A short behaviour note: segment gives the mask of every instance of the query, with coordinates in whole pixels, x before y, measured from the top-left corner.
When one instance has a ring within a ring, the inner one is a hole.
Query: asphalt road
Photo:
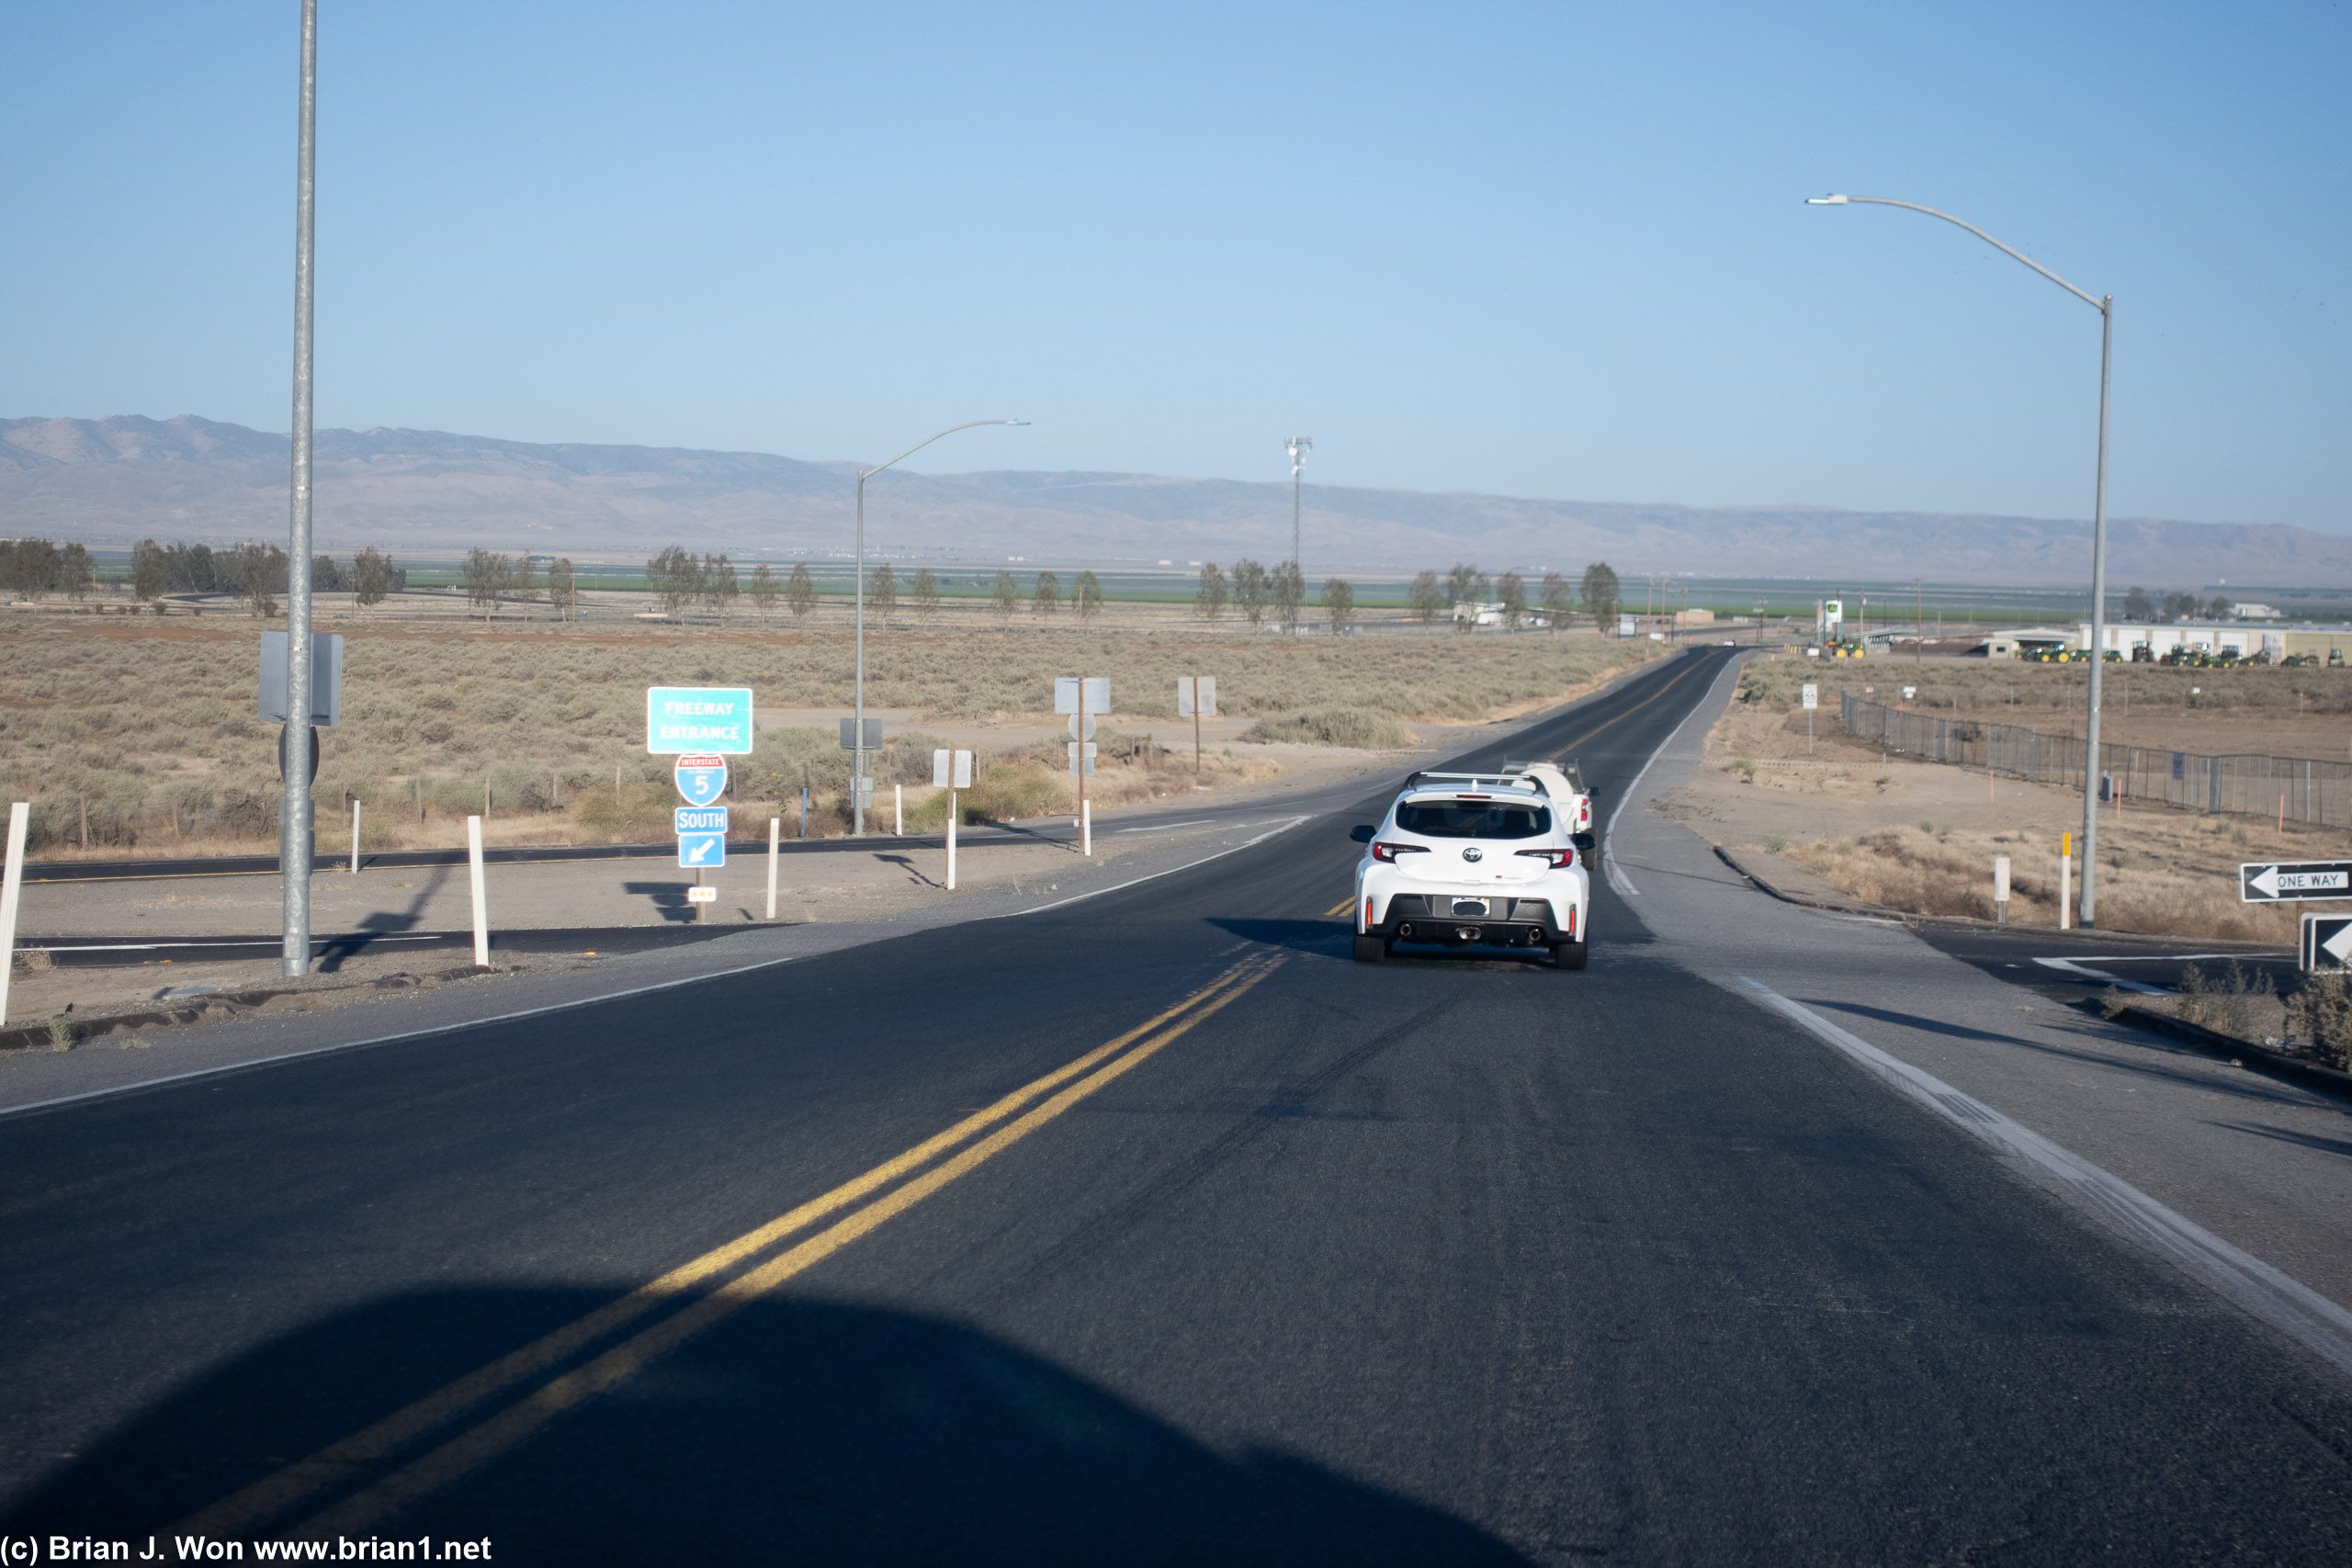
[[[1621,840],[1629,896],[1598,886],[1589,970],[1442,955],[1352,964],[1341,908],[1370,801],[1189,871],[1027,917],[938,928],[658,993],[0,1119],[0,1409],[6,1412],[0,1535],[171,1536],[483,1540],[499,1562],[2341,1562],[2352,1554],[2352,1383],[2333,1365],[1990,1156],[1981,1139],[1889,1089],[1674,939],[1672,909],[1718,911],[1730,944],[1756,899]],[[1710,649],[1649,669],[1497,748],[1579,759],[1610,808],[1704,698],[1726,655]]]

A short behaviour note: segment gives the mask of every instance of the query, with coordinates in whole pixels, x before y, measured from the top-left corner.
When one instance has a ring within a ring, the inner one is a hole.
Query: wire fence
[[[2102,743],[2098,771],[2102,799],[2152,800],[2211,813],[2239,813],[2334,827],[2352,827],[2352,763],[2255,753],[2215,755]],[[2045,734],[2024,726],[1949,718],[1896,709],[1841,693],[1841,721],[1849,732],[1894,753],[2077,789],[2085,784],[2086,748],[2080,737]]]

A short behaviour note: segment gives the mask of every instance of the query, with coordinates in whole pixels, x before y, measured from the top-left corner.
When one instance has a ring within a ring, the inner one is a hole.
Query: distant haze
[[[397,552],[449,552],[477,544],[538,552],[651,552],[671,542],[745,558],[837,555],[850,547],[855,466],[759,454],[620,446],[536,445],[422,430],[319,431],[316,445],[316,524],[322,549],[374,542]],[[2086,581],[2089,522],[1982,515],[1856,512],[1793,504],[1710,508],[1342,488],[1308,483],[1305,491],[1305,563],[1309,573],[1408,571],[1469,558],[1490,570],[1575,571],[1603,558],[1623,572],[1683,571],[1728,576],[1858,577],[2042,585]],[[868,482],[869,551],[971,561],[1008,556],[1103,565],[1287,556],[1292,497],[1288,484],[1085,472],[927,475],[895,470]],[[0,531],[120,546],[143,536],[213,540],[282,536],[287,525],[288,437],[184,416],[0,420]],[[2288,526],[2112,519],[2112,584],[2352,584],[2352,540]]]

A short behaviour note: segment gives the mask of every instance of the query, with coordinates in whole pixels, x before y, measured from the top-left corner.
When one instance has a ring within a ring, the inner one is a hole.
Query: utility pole
[[[1313,449],[1313,441],[1309,437],[1295,435],[1287,440],[1286,449],[1291,458],[1294,481],[1294,521],[1291,562],[1303,572],[1301,529],[1301,476],[1305,460],[1304,454]]]
[[[316,20],[316,0],[303,0],[300,25],[296,239],[296,280],[287,649],[287,706],[279,752],[284,771],[281,816],[282,974],[288,978],[307,974],[311,961],[311,894],[312,807],[311,782],[312,691],[311,647],[311,595]]]

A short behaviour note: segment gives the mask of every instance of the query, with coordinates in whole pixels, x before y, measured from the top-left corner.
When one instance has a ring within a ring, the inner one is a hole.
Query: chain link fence
[[[2211,755],[2102,743],[2099,770],[2103,799],[2152,800],[2212,813],[2240,813],[2333,827],[2352,827],[2352,762],[2255,754]],[[1850,733],[1894,753],[2077,789],[2084,787],[2086,748],[2080,737],[2047,735],[2024,726],[1939,717],[1890,707],[1841,692],[1841,722]]]

